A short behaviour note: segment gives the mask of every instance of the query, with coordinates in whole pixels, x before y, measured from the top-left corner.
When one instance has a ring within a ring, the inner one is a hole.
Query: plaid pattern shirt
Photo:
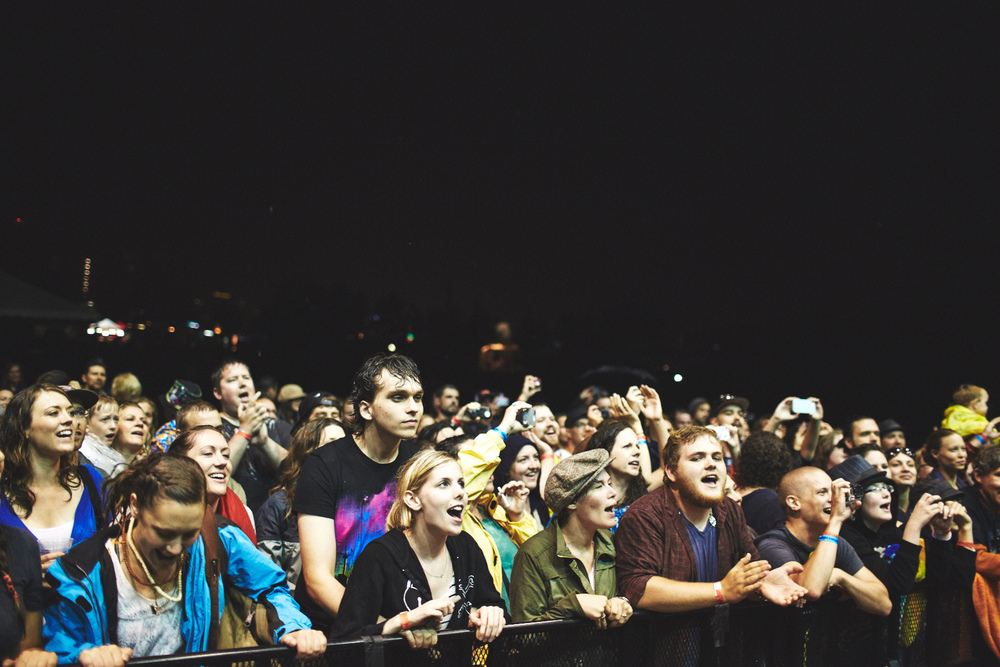
[[[696,561],[680,508],[670,488],[664,486],[636,500],[622,518],[615,536],[619,593],[638,606],[650,578],[658,576],[677,581],[698,581]],[[720,581],[746,553],[750,553],[754,561],[759,558],[740,506],[727,497],[712,510],[716,521],[717,550]]]

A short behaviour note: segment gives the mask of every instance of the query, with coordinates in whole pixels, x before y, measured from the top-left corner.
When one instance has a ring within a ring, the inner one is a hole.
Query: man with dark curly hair
[[[784,525],[785,516],[776,491],[782,478],[791,468],[790,455],[783,441],[774,434],[767,432],[754,432],[745,441],[734,474],[742,499],[741,506],[749,526],[756,536]]]

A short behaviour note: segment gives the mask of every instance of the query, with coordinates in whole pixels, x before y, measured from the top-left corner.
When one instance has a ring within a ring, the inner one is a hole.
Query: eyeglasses
[[[895,447],[887,450],[886,454],[887,460],[891,460],[901,453],[904,454],[912,459],[915,459],[914,453],[907,447]]]
[[[873,493],[892,492],[892,487],[888,483],[880,482],[867,486],[864,492],[865,494],[869,493]]]

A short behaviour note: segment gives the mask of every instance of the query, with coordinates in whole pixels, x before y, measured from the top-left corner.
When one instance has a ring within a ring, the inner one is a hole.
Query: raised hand
[[[527,401],[541,390],[541,380],[536,376],[530,375],[526,375],[523,384],[518,400]]]
[[[610,410],[612,418],[626,423],[638,434],[642,434],[641,425],[637,413],[626,399],[624,399],[618,394],[613,394],[610,398],[611,403]]]
[[[506,484],[496,491],[497,501],[504,510],[509,520],[515,522],[520,520],[523,516],[528,506],[528,501],[529,491],[522,481],[511,481]]]

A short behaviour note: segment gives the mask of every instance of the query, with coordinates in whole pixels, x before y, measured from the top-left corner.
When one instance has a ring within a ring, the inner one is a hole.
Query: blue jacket
[[[61,664],[76,663],[82,651],[99,646],[117,643],[117,615],[118,597],[114,566],[105,543],[117,537],[120,531],[116,525],[98,533],[55,562],[44,577],[57,595],[56,603],[45,608],[43,633],[49,650],[56,653]],[[222,517],[216,516],[221,543],[228,554],[228,575],[232,583],[254,600],[266,605],[275,644],[287,633],[311,628],[311,623],[301,612],[288,591],[284,573],[254,546],[240,529]],[[210,622],[211,601],[205,573],[205,550],[201,535],[188,551],[184,577],[184,608],[181,630],[187,653],[206,651]],[[220,617],[225,600],[221,576],[219,582]]]
[[[102,516],[98,521],[98,514],[102,500],[101,491],[102,479],[100,473],[94,468],[88,465],[81,465],[78,470],[84,485],[84,493],[80,500],[75,513],[71,537],[75,546],[95,534],[100,526],[105,523]],[[0,494],[0,523],[30,531],[17,515],[4,494]]]

